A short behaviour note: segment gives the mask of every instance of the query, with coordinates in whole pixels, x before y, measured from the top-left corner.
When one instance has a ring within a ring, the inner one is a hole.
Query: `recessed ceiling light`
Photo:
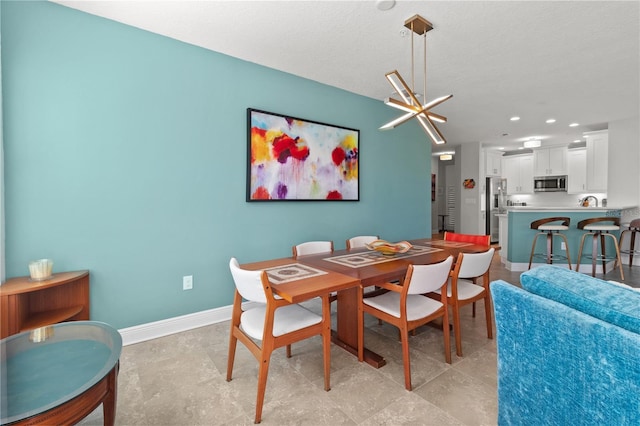
[[[572,123],[568,126],[571,127],[575,127],[579,126],[579,123]]]
[[[525,148],[524,147],[520,147],[517,149],[521,150]]]
[[[546,122],[546,123],[551,124],[556,122],[556,119],[550,118],[551,119],[547,119]]]
[[[499,147],[496,149],[500,150],[504,150],[506,148],[502,147]]]
[[[512,121],[516,121],[520,120],[520,117],[518,116],[514,116],[509,119]]]
[[[577,140],[572,141],[575,143],[578,143],[582,141],[579,139]]]

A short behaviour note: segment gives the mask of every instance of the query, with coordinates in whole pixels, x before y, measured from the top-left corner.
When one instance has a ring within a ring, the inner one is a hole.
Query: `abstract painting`
[[[359,130],[343,127],[247,108],[248,128],[248,146],[247,201],[315,201],[319,200],[340,201],[359,201]]]

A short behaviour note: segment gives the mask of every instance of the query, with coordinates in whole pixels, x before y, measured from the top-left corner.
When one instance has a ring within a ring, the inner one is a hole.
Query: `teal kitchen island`
[[[514,206],[507,208],[507,214],[500,219],[504,223],[501,227],[500,244],[502,248],[501,257],[507,269],[514,271],[527,271],[532,242],[537,231],[530,228],[531,222],[540,219],[552,217],[570,217],[570,229],[563,232],[568,240],[570,256],[573,270],[578,262],[577,257],[580,241],[585,231],[577,229],[578,222],[585,219],[599,217],[621,217],[624,210],[637,209],[636,207],[555,207]],[[591,273],[591,260],[583,256],[591,254],[591,243],[585,243],[580,271]],[[545,251],[546,238],[539,237],[535,252],[540,253]],[[606,246],[607,255],[615,255],[615,248],[611,239],[607,237]],[[561,249],[560,238],[554,238],[554,253],[566,254]],[[532,267],[544,263],[544,258],[534,257]],[[554,265],[568,267],[566,260],[558,260]],[[613,267],[613,262],[607,265],[607,272]],[[619,239],[620,231],[612,233]],[[601,274],[602,267],[600,263],[598,270]],[[621,219],[621,225],[625,221]]]

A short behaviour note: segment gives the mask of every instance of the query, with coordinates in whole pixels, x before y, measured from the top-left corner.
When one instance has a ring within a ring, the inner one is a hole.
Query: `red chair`
[[[444,241],[461,242],[466,242],[478,245],[490,246],[490,235],[485,235],[463,234],[445,231],[444,236]]]

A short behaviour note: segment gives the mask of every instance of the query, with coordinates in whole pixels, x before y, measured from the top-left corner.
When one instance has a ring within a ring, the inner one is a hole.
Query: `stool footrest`
[[[565,255],[552,253],[549,256],[552,261],[559,260],[569,260],[569,258]],[[534,252],[533,257],[543,258],[547,259],[547,254],[545,253],[535,253]]]

